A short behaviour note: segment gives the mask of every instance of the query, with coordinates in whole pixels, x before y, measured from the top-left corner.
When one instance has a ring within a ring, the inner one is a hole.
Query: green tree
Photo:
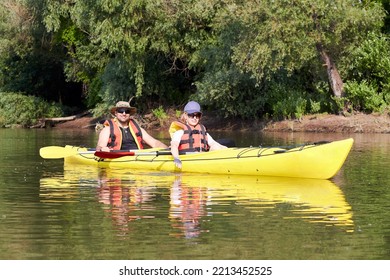
[[[347,65],[346,71],[348,74],[348,80],[346,84],[346,95],[347,99],[355,110],[362,111],[370,113],[374,111],[379,112],[389,108],[390,102],[390,38],[383,34],[370,33],[360,46],[351,50],[351,59]]]
[[[3,91],[17,92],[21,92],[27,95],[31,95],[43,97],[47,100],[51,100],[70,105],[76,100],[78,101],[77,94],[77,85],[67,82],[63,74],[63,66],[62,62],[64,57],[63,49],[61,45],[56,45],[51,34],[46,32],[46,28],[42,24],[42,13],[44,5],[44,0],[5,0],[0,3],[0,13],[2,13],[0,31],[2,35],[0,53],[0,86]]]
[[[118,0],[102,1],[88,1],[84,0],[63,2],[52,0],[47,0],[46,12],[44,21],[49,31],[64,34],[78,34],[78,36],[58,36],[67,46],[71,58],[68,62],[66,70],[67,75],[70,79],[81,81],[86,85],[87,94],[99,95],[105,103],[113,103],[119,99],[128,99],[132,96],[136,96],[139,101],[145,96],[149,98],[156,97],[160,101],[176,100],[181,90],[187,91],[191,81],[186,74],[185,63],[172,53],[180,53],[180,47],[172,51],[171,46],[181,46],[175,39],[182,40],[166,22],[167,16],[165,12],[169,9],[170,2],[164,1],[139,0],[131,1]],[[90,86],[100,84],[100,87]]]
[[[198,94],[193,96],[205,104],[220,108],[225,115],[252,117],[272,112],[275,102],[283,101],[280,88],[284,88],[285,100],[289,100],[288,95],[300,95],[298,99],[307,99],[307,110],[312,110],[310,103],[318,109],[318,102],[322,103],[321,107],[328,109],[334,107],[328,104],[331,98],[324,102],[323,85],[326,81],[335,97],[344,97],[343,81],[337,67],[336,62],[340,65],[343,58],[350,55],[350,49],[360,45],[369,30],[379,30],[384,14],[381,6],[374,3],[351,1],[307,1],[303,0],[293,1],[282,0],[272,1],[237,1],[233,0],[217,1],[202,1],[183,1],[170,18],[172,27],[183,26],[192,32],[184,32],[187,38],[202,38],[194,50],[188,49],[187,54],[189,67],[196,71],[195,82]],[[186,26],[186,22],[197,23],[197,29]],[[290,105],[298,110],[294,113],[301,114],[301,106]],[[203,7],[207,12],[202,11],[196,4]]]
[[[390,34],[390,0],[379,0],[375,1],[382,4],[385,11],[386,11],[386,15],[384,21],[384,25],[382,29],[384,34]]]
[[[92,105],[102,101],[108,104],[135,96],[143,106],[153,106],[150,100],[179,104],[191,94],[209,108],[218,107],[226,115],[250,117],[266,114],[276,108],[272,105],[278,103],[277,110],[283,113],[283,92],[287,96],[291,94],[302,102],[290,102],[290,107],[300,107],[295,113],[290,109],[289,115],[300,115],[305,104],[315,104],[323,98],[324,82],[328,82],[334,96],[341,97],[344,93],[344,75],[342,61],[348,61],[350,50],[360,45],[369,31],[378,31],[383,23],[384,14],[381,4],[370,1],[344,0],[327,1],[291,0],[195,0],[101,0],[97,1],[83,0],[45,0],[42,5],[43,19],[48,32],[45,36],[52,35],[51,46],[64,46],[67,56],[62,58],[67,79],[82,82]]]
[[[314,58],[320,57],[319,63],[325,65],[329,83],[335,97],[343,97],[343,81],[335,63],[353,46],[358,46],[366,36],[367,32],[379,30],[382,24],[384,15],[381,5],[369,1],[341,0],[330,1],[326,0],[313,1],[307,0],[267,0],[263,1],[251,0],[246,2],[236,1],[230,1],[231,20],[241,22],[240,42],[234,46],[233,60],[242,70],[250,73],[258,80],[264,77],[268,77],[283,68],[291,73],[309,63],[313,63]]]

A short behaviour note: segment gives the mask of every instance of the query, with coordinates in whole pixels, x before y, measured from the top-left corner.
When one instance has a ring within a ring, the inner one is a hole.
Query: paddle
[[[80,154],[92,154],[96,152],[94,150],[86,151],[79,151],[76,149],[68,149],[64,147],[56,146],[49,146],[45,147],[42,147],[39,152],[41,157],[47,159],[57,159],[75,155]]]
[[[133,151],[113,151],[109,152],[101,151],[97,151],[93,154],[96,156],[107,159],[113,159],[122,157],[127,156],[146,156],[150,155],[152,156],[167,155],[171,155],[171,152],[168,150],[164,151],[155,151],[151,152]]]
[[[47,159],[58,159],[79,154],[93,154],[99,157],[104,158],[110,159],[117,158],[125,156],[146,155],[156,155],[154,156],[163,155],[169,155],[172,153],[169,151],[156,151],[150,152],[128,151],[122,151],[120,150],[108,152],[97,151],[93,150],[83,151],[79,151],[76,149],[69,149],[64,147],[58,146],[49,146],[40,148],[40,157]],[[228,147],[234,147],[235,145],[234,141],[230,139],[218,139],[217,142]]]
[[[154,156],[163,155],[170,155],[171,153],[169,150],[165,151],[160,151],[144,152],[136,150],[134,151],[129,150],[125,151],[121,150],[112,151],[108,152],[91,150],[85,151],[79,151],[76,149],[69,149],[64,147],[56,146],[48,146],[40,148],[40,157],[47,159],[58,159],[80,154],[93,154],[101,158],[105,158],[110,159],[117,158],[125,156],[146,155],[156,155]]]

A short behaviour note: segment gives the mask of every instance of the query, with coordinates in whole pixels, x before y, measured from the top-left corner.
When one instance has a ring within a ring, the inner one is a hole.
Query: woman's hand
[[[182,163],[180,159],[176,157],[174,159],[174,163],[177,168],[181,169],[182,167]]]

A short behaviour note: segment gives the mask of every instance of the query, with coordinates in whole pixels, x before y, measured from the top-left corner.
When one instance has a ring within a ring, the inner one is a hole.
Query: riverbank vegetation
[[[198,100],[205,110],[215,110],[222,116],[248,120],[271,119],[299,119],[308,114],[328,113],[333,114],[388,113],[390,103],[390,41],[389,0],[364,1],[350,0],[319,1],[297,0],[243,0],[103,0],[99,1],[75,0],[3,0],[0,4],[0,101],[0,126],[17,123],[27,127],[40,118],[65,116],[76,110],[91,110],[97,117],[106,114],[109,108],[119,100],[131,100],[141,113],[152,112],[164,117],[164,108],[182,109],[183,104],[190,99]]]

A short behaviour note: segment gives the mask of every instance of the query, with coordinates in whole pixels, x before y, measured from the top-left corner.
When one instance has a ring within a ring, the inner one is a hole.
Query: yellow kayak
[[[206,152],[181,155],[182,169],[177,169],[173,162],[173,158],[168,151],[152,149],[139,150],[121,154],[114,159],[115,151],[106,156],[97,156],[95,152],[75,146],[69,146],[61,147],[61,152],[64,156],[66,164],[84,164],[115,169],[138,170],[149,170],[173,172],[184,172],[208,174],[254,175],[261,176],[288,177],[322,179],[328,179],[334,176],[340,169],[344,163],[353,145],[353,138],[343,140],[305,144],[290,148],[282,147],[255,147],[235,148]],[[45,158],[56,158],[49,153],[55,153],[55,149],[52,150],[41,148],[41,156]]]
[[[261,215],[265,211],[276,207],[281,204],[287,204],[293,206],[286,213],[285,219],[301,219],[314,223],[346,227],[346,231],[353,231],[354,224],[352,210],[340,188],[329,180],[306,179],[296,178],[246,176],[236,175],[221,175],[185,173],[181,174],[140,172],[133,173],[122,169],[102,169],[89,166],[81,167],[73,164],[65,165],[64,175],[60,177],[42,178],[40,182],[40,198],[42,202],[67,202],[78,201],[81,194],[79,184],[91,184],[92,189],[96,189],[100,201],[106,204],[112,203],[123,208],[125,203],[128,207],[141,207],[153,209],[157,193],[161,193],[161,189],[168,189],[171,209],[169,215],[173,217],[178,214],[180,205],[194,204],[201,203],[206,208],[210,208],[210,205],[219,205],[233,201],[237,204]],[[128,199],[121,200],[124,194],[130,195]],[[219,214],[229,215],[229,212]],[[112,200],[117,197],[120,201]],[[98,181],[99,188],[95,188]],[[198,211],[200,216],[203,211]]]

